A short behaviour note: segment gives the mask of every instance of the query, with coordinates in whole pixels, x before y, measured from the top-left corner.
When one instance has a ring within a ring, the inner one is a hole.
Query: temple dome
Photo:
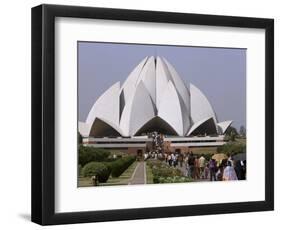
[[[79,131],[82,136],[92,136],[96,137],[111,136],[120,136],[127,137],[136,136],[153,131],[157,131],[167,135],[185,136],[204,135],[224,134],[232,121],[226,121],[218,123],[216,114],[206,96],[197,87],[192,84],[185,83],[176,70],[164,57],[145,57],[132,71],[122,85],[118,82],[113,85],[101,95],[92,107],[85,122],[79,122]]]

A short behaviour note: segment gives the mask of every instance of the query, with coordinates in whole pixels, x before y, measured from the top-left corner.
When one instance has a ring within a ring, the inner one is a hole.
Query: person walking
[[[210,181],[216,181],[216,161],[215,159],[211,159],[209,163],[210,178]]]
[[[245,175],[243,166],[243,162],[239,160],[235,161],[235,167],[234,167],[238,180],[245,180]]]
[[[170,166],[172,166],[172,157],[170,153],[169,153],[167,158],[168,160],[169,167]]]
[[[200,178],[204,179],[204,175],[203,172],[204,174],[205,162],[206,160],[204,156],[202,154],[201,157],[199,159],[199,169],[200,173],[199,171],[200,177]]]
[[[183,157],[184,158],[182,153],[179,153],[178,159],[180,167],[183,167],[183,159],[184,161]]]
[[[191,153],[189,157],[188,157],[189,173],[189,175],[192,176],[190,177],[194,179],[195,177],[195,158],[192,152]]]
[[[174,153],[172,153],[171,156],[171,162],[172,162],[171,166],[177,167],[175,166],[176,162],[176,157]]]
[[[210,172],[209,167],[209,163],[207,163],[204,169],[203,177],[205,177],[202,179],[208,179],[210,173],[208,172]]]
[[[232,164],[230,165],[234,167],[234,165],[233,156],[234,155],[230,154],[227,160],[228,161]]]
[[[189,155],[189,153],[187,153],[184,158],[184,162],[186,169],[186,176],[190,178],[191,177],[190,172],[188,161]]]
[[[229,161],[227,162],[227,166],[224,170],[223,175],[223,180],[225,181],[234,180],[238,180],[236,173],[233,166],[232,167],[232,163]]]
[[[194,178],[196,179],[200,179],[200,173],[199,160],[199,156],[196,156],[195,158],[195,162],[194,167],[195,165],[194,169],[195,173],[194,171],[195,175]]]
[[[216,178],[218,181],[222,181],[223,180],[223,176],[224,168],[222,164],[220,164],[216,173]]]

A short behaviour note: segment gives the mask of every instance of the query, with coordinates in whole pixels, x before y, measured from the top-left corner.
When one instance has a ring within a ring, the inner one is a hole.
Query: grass
[[[110,177],[106,183],[100,183],[99,186],[119,185],[127,185],[136,167],[137,163],[137,161],[136,161],[128,167],[128,169],[123,172],[120,176],[116,178]],[[86,187],[93,186],[92,183],[91,178],[85,177],[79,177],[78,180],[78,187]]]
[[[153,176],[151,167],[149,167],[146,163],[146,183],[149,184],[153,184]]]

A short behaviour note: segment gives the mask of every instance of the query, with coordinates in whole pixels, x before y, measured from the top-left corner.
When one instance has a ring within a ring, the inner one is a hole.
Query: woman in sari
[[[232,167],[232,163],[229,161],[228,160],[226,168],[224,169],[223,176],[223,180],[226,181],[233,180],[237,180],[237,176],[233,166]]]

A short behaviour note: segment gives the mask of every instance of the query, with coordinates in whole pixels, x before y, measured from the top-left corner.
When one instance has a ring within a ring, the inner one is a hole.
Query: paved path
[[[146,184],[146,162],[142,161],[138,162],[136,167],[130,180],[129,184]]]

